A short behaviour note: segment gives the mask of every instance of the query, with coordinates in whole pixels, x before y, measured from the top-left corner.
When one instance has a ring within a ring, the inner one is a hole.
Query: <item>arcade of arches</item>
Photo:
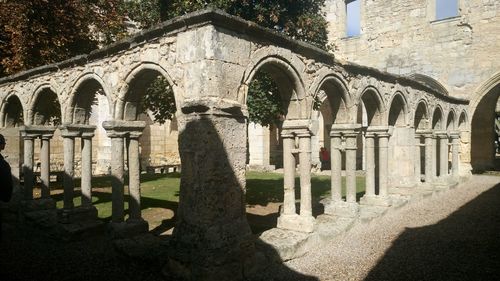
[[[331,162],[331,198],[325,205],[325,215],[355,218],[361,206],[391,206],[393,193],[399,190],[430,190],[456,184],[460,176],[467,175],[469,123],[469,101],[448,96],[417,81],[368,68],[335,60],[333,55],[306,44],[297,42],[217,11],[208,10],[187,16],[85,56],[0,79],[0,117],[3,133],[8,139],[8,154],[16,179],[21,179],[19,200],[22,213],[52,210],[57,215],[49,190],[51,169],[62,169],[64,192],[64,208],[59,214],[67,222],[96,218],[96,210],[92,205],[92,174],[109,173],[112,177],[112,213],[111,228],[119,235],[132,235],[147,231],[147,223],[141,216],[140,172],[147,166],[154,166],[156,161],[170,161],[174,164],[182,163],[180,198],[172,245],[184,249],[171,258],[187,266],[192,275],[210,281],[206,268],[216,268],[249,258],[254,252],[252,236],[245,215],[245,168],[247,164],[247,134],[260,140],[261,145],[250,144],[250,151],[265,150],[265,138],[271,138],[271,151],[280,150],[281,157],[270,162],[270,156],[250,158],[251,164],[282,165],[284,176],[284,201],[277,228],[308,233],[314,232],[317,221],[312,212],[311,167],[319,165],[319,147],[327,147]],[[268,72],[277,84],[286,113],[282,125],[266,134],[258,125],[247,125],[246,97],[249,83],[258,71]],[[163,76],[172,87],[178,109],[174,121],[163,125],[154,124],[139,102],[146,86],[159,75]],[[356,169],[365,170],[366,192],[359,202],[356,197]],[[42,186],[41,198],[33,198],[33,177],[39,161]],[[82,206],[73,205],[75,180],[81,180]],[[242,262],[224,268],[237,280],[242,278]],[[125,222],[124,187],[127,183],[129,190],[129,217]],[[342,198],[341,171],[346,175],[346,197]],[[300,189],[300,204],[296,204],[296,189]],[[296,173],[300,179],[299,186],[295,186]],[[322,102],[315,110],[315,100]]]

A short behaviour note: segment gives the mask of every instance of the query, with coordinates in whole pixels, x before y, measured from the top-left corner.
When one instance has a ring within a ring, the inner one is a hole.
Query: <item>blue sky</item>
[[[436,18],[437,20],[456,16],[458,13],[458,0],[436,0]]]

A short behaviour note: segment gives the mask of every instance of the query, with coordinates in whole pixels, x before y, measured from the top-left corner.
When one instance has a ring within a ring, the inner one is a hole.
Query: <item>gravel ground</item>
[[[471,180],[454,189],[425,200],[409,204],[399,210],[393,211],[369,224],[357,225],[346,234],[324,246],[309,252],[306,256],[285,263],[287,270],[282,266],[271,274],[274,280],[500,280],[500,176],[473,176]],[[296,278],[299,272],[302,277]]]

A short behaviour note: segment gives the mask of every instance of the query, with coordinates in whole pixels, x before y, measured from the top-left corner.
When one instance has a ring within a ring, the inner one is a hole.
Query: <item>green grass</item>
[[[169,209],[176,213],[179,200],[180,173],[172,173],[170,174],[141,174],[141,193],[142,197],[141,202],[143,210],[158,208],[165,209]],[[246,197],[246,201],[249,206],[253,206],[257,205],[266,206],[270,203],[279,203],[283,201],[283,175],[277,173],[247,172]],[[99,217],[103,219],[108,219],[111,215],[111,178],[107,176],[103,177],[93,177],[92,182],[93,187],[92,198],[94,206],[98,209]],[[313,201],[317,203],[320,200],[330,195],[330,176],[312,176],[311,180]],[[53,186],[54,192],[53,197],[56,201],[58,209],[63,207],[63,199],[62,188],[60,184]],[[364,177],[357,177],[357,194],[358,200],[364,193]],[[81,203],[79,187],[79,180],[75,181],[76,186],[74,202],[75,206],[79,206]],[[299,178],[297,176],[296,181],[296,197],[300,198]],[[125,188],[125,209],[127,209],[128,202],[127,188]],[[345,177],[341,180],[345,186]]]

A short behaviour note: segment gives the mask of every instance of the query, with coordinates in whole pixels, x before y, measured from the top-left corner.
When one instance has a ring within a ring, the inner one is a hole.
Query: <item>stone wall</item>
[[[404,75],[419,73],[432,77],[444,85],[451,95],[468,99],[472,99],[477,88],[500,70],[500,2],[495,0],[459,0],[459,17],[436,21],[435,17],[434,0],[416,0],[412,1],[400,0],[381,1],[369,0],[361,0],[361,35],[356,37],[346,38],[345,27],[345,5],[343,0],[327,0],[325,6],[326,18],[329,22],[329,34],[331,42],[335,44],[337,56],[347,60],[393,73]]]

